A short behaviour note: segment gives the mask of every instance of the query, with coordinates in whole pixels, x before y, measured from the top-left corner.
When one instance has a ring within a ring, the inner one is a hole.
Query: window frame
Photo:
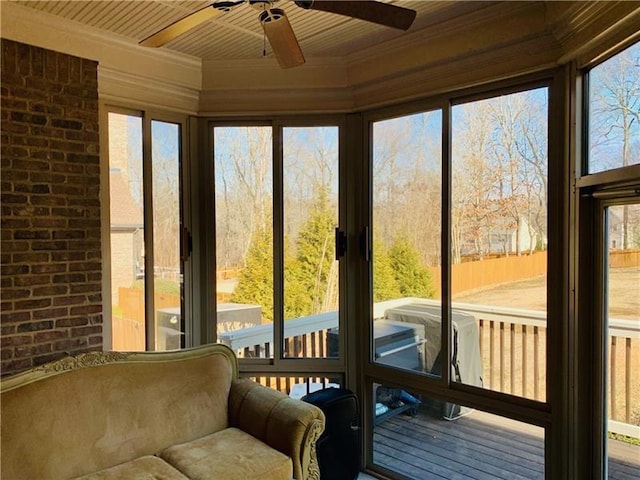
[[[288,115],[234,117],[227,119],[202,118],[208,145],[207,155],[200,155],[201,160],[200,171],[206,172],[204,189],[212,221],[203,223],[199,239],[207,258],[212,260],[206,264],[208,291],[215,291],[216,249],[215,243],[207,240],[215,237],[215,177],[214,158],[215,150],[213,130],[217,127],[232,127],[265,126],[272,128],[273,224],[274,262],[273,266],[274,282],[274,311],[273,334],[274,355],[270,358],[239,358],[241,375],[277,376],[309,374],[316,376],[339,377],[345,386],[347,377],[346,344],[348,333],[345,290],[348,258],[343,257],[339,263],[339,330],[347,333],[339,336],[339,357],[297,358],[284,356],[284,243],[283,164],[283,132],[285,128],[312,127],[338,127],[338,141],[339,209],[338,228],[344,231],[349,214],[346,199],[342,192],[346,192],[346,136],[345,131],[346,115],[328,114],[294,116]],[[206,306],[206,317],[211,319],[208,323],[209,341],[217,342],[216,313],[216,301],[209,301]]]
[[[179,141],[179,159],[180,193],[180,233],[179,246],[182,281],[181,296],[181,329],[184,333],[181,340],[181,348],[194,346],[191,333],[194,329],[193,318],[192,295],[193,285],[191,252],[189,248],[189,242],[191,226],[190,203],[187,187],[191,182],[187,145],[189,136],[188,117],[178,113],[148,108],[129,107],[101,100],[99,106],[101,121],[100,134],[105,141],[101,142],[101,204],[102,248],[103,259],[109,259],[103,262],[102,295],[104,299],[112,299],[111,275],[110,203],[109,114],[111,113],[141,118],[143,190],[144,207],[143,212],[145,256],[144,297],[145,327],[145,351],[155,351],[156,322],[148,320],[154,318],[154,276],[146,274],[153,271],[154,260],[153,251],[153,210],[148,210],[147,205],[153,205],[152,192],[152,125],[154,121],[178,125]],[[111,301],[103,303],[104,318],[103,325],[104,344],[110,349],[113,344],[112,315],[113,315]]]
[[[604,323],[604,277],[605,273],[604,242],[606,221],[604,213],[609,206],[624,204],[631,195],[637,195],[640,184],[640,165],[631,165],[592,173],[588,172],[589,150],[589,70],[608,60],[640,40],[622,42],[618,47],[581,64],[574,62],[571,66],[571,79],[575,101],[572,113],[575,127],[571,130],[572,142],[576,147],[572,168],[574,191],[572,197],[572,208],[575,230],[572,266],[572,281],[574,313],[574,366],[571,377],[575,379],[574,425],[570,431],[575,447],[571,465],[576,478],[590,478],[596,480],[605,479],[607,461],[606,440],[608,414],[606,410],[607,375],[606,366],[608,335]],[[580,460],[585,458],[591,459],[586,462]],[[594,236],[593,231],[602,233]]]
[[[364,131],[368,133],[365,143],[364,161],[369,180],[364,204],[372,205],[372,134],[374,122],[439,108],[443,111],[442,148],[442,267],[441,290],[442,314],[442,358],[450,359],[451,345],[450,239],[451,219],[451,106],[467,102],[542,87],[548,87],[548,202],[562,206],[558,212],[548,211],[547,318],[546,401],[541,402],[451,381],[449,368],[443,364],[440,378],[412,374],[372,362],[372,331],[371,324],[373,299],[370,289],[359,304],[359,319],[364,319],[365,325],[359,325],[366,338],[361,342],[358,366],[364,370],[358,386],[363,409],[365,467],[369,470],[390,473],[373,463],[373,427],[370,414],[374,408],[370,393],[374,383],[408,386],[411,391],[441,400],[450,401],[545,428],[545,478],[565,478],[568,451],[563,417],[569,410],[568,366],[570,362],[569,352],[564,346],[567,342],[567,319],[569,315],[569,300],[563,291],[569,292],[568,246],[569,242],[569,167],[565,122],[568,115],[567,104],[567,69],[556,68],[475,87],[445,93],[430,98],[364,112]],[[370,209],[366,211],[368,225],[372,225]],[[372,277],[372,270],[368,267],[370,282]]]

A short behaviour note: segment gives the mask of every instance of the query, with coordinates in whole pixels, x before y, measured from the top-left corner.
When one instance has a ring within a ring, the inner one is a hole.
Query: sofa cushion
[[[293,466],[290,458],[237,428],[229,428],[196,440],[167,448],[159,456],[193,480],[290,480],[293,475]]]
[[[144,456],[129,462],[122,464],[77,478],[74,480],[130,480],[134,479],[139,480],[189,480],[184,475],[167,463],[157,457],[151,456]]]

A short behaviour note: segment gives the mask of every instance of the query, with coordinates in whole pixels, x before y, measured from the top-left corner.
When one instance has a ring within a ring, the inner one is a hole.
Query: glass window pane
[[[452,311],[452,378],[460,382],[538,400],[546,399],[546,299],[547,277],[548,88],[542,88],[454,106],[452,113],[452,263],[451,267]]]
[[[339,127],[312,127],[298,128],[286,127],[283,133],[284,247],[284,357],[338,357],[339,277],[338,262],[335,258],[335,229],[338,225],[338,193]]]
[[[112,316],[112,349],[118,351],[145,351],[144,256],[142,153],[142,118],[110,112],[108,116],[109,156],[110,220]]]
[[[640,203],[609,207],[607,213],[608,265],[606,283],[605,300],[607,316],[606,321],[608,345],[607,371],[605,376],[607,380],[608,441],[607,442],[608,464],[608,479],[629,478],[640,471]]]
[[[181,212],[180,205],[180,125],[156,121],[151,121],[152,145],[152,186],[154,262],[154,303],[156,327],[156,335],[155,344],[156,350],[168,350],[181,348],[184,329],[182,325],[183,319],[181,308],[182,285],[183,279],[181,270],[180,247]]]
[[[272,135],[271,127],[252,127],[214,127],[214,141],[216,276],[217,333],[219,341],[229,344],[242,357],[273,357],[273,320],[274,316],[273,263],[273,184]]]
[[[419,480],[435,478],[442,479],[544,479],[544,429],[539,427],[462,406],[427,398],[423,398],[401,389],[386,387],[374,384],[372,391],[375,404],[373,439],[373,460],[375,464],[411,479]]]
[[[588,167],[588,174],[640,163],[640,42],[632,46],[592,69],[589,73],[589,85],[588,100],[589,104]]]
[[[438,358],[441,341],[440,313],[441,215],[442,112],[438,110],[377,122],[373,126],[373,235],[372,239],[374,316],[373,325],[375,363],[436,375],[441,374],[441,363]],[[421,319],[407,314],[407,310],[423,308],[428,314]]]

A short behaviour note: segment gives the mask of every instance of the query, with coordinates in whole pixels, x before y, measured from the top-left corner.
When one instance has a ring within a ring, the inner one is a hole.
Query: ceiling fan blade
[[[267,37],[279,64],[283,68],[288,68],[298,66],[304,64],[305,60],[302,52],[292,28],[283,10],[277,8],[273,8],[264,11],[260,14],[259,18],[266,36]]]
[[[323,11],[359,19],[394,28],[406,30],[410,27],[416,16],[416,11],[390,4],[369,0],[309,0],[307,1],[295,1],[295,4],[305,9]]]
[[[224,11],[216,9],[212,4],[188,15],[153,34],[139,42],[139,45],[151,47],[160,47],[191,29],[212,18],[214,18],[224,13]]]

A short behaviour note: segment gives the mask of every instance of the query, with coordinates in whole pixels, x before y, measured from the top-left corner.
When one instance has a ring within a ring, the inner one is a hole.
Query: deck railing
[[[478,322],[480,347],[483,365],[483,382],[485,388],[528,398],[544,401],[546,393],[546,312],[452,302],[452,310],[473,315]],[[609,327],[609,380],[608,391],[609,413],[609,429],[614,432],[640,439],[640,412],[633,409],[638,408],[640,392],[633,391],[632,380],[640,377],[640,321],[611,319]],[[328,330],[338,327],[337,311],[285,321],[284,349],[286,357],[323,357],[328,355],[327,348]],[[219,334],[219,339],[236,351],[239,357],[266,358],[273,356],[272,334],[272,323]],[[439,306],[438,301],[415,298],[404,298],[374,304],[373,315],[375,319],[384,318],[386,310],[412,303]]]

